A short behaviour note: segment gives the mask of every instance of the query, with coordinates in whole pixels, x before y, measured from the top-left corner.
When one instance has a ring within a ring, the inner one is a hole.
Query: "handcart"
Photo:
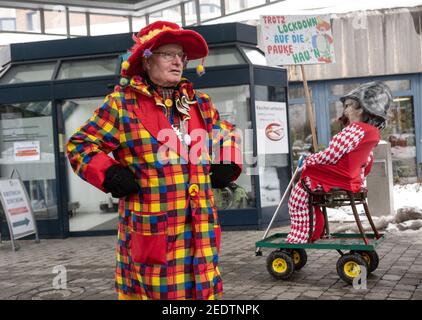
[[[267,237],[267,236],[281,205],[286,197],[298,173],[299,173],[297,168],[287,188],[262,239],[256,243],[256,256],[262,256],[261,248],[270,248],[275,249],[267,256],[267,270],[274,278],[279,279],[286,280],[290,278],[294,272],[299,270],[305,266],[307,261],[307,256],[306,249],[332,249],[337,251],[341,255],[337,262],[337,272],[340,278],[348,284],[352,284],[355,278],[362,278],[365,273],[367,275],[376,270],[379,264],[379,257],[376,251],[376,247],[384,240],[384,234],[380,234],[377,230],[372,220],[366,200],[367,196],[367,190],[363,189],[355,193],[345,190],[338,189],[327,192],[313,192],[307,188],[309,194],[310,216],[312,222],[312,211],[314,206],[318,206],[322,208],[325,222],[323,234],[320,239],[310,243],[292,244],[284,242],[288,233],[277,233]],[[360,233],[330,233],[326,208],[332,207],[347,206],[351,206]],[[365,233],[362,226],[356,207],[357,204],[362,204],[367,218],[374,233]],[[311,233],[308,238],[311,239]]]

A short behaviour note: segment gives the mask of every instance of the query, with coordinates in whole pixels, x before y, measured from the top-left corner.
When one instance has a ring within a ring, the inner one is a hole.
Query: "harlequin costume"
[[[194,90],[188,79],[182,79],[169,97],[164,90],[154,88],[140,68],[141,58],[147,52],[167,43],[176,43],[182,45],[190,60],[203,57],[209,52],[205,41],[197,32],[181,29],[178,25],[166,22],[156,22],[141,30],[136,37],[129,59],[122,64],[122,78],[127,80],[121,82],[87,122],[74,133],[67,145],[68,157],[73,168],[80,177],[105,192],[103,184],[105,172],[112,165],[119,164],[131,169],[139,186],[139,191],[119,200],[119,210],[117,258],[115,284],[119,297],[130,299],[219,299],[222,295],[222,281],[218,265],[218,258],[221,231],[215,206],[210,176],[210,161],[213,150],[219,150],[217,160],[227,158],[236,163],[236,179],[241,173],[241,157],[238,137],[232,124],[220,119],[219,114],[208,95]],[[179,126],[186,125],[183,135],[192,137],[188,144],[180,135],[181,130],[174,130],[178,117]],[[204,140],[208,143],[206,152],[196,152],[197,148]],[[197,155],[197,161],[191,161],[192,152]],[[206,137],[195,136],[195,132],[205,133]],[[109,151],[113,153],[114,159],[108,156]]]
[[[328,148],[323,151],[311,155],[306,158],[301,177],[309,189],[314,191],[319,189],[327,192],[335,187],[356,192],[363,186],[364,177],[369,174],[373,159],[372,150],[379,142],[379,132],[377,128],[366,123],[356,122],[345,128],[332,138]],[[288,204],[291,221],[291,230],[286,241],[290,243],[304,243],[308,242],[310,228],[309,213],[309,195],[302,185],[302,183],[297,183],[290,196]],[[318,210],[313,210],[313,221],[314,221],[312,233],[314,236],[312,240],[316,240],[321,233],[324,223],[322,213]]]
[[[362,85],[341,98],[342,103],[347,99],[352,99],[358,101],[362,109],[373,116],[368,122],[354,122],[348,125],[344,129],[334,136],[325,150],[311,155],[306,158],[301,174],[299,183],[296,184],[290,196],[288,205],[291,222],[291,230],[287,237],[286,242],[291,243],[300,243],[313,242],[321,237],[324,226],[324,218],[320,208],[316,207],[313,211],[312,219],[315,223],[310,224],[309,196],[302,183],[306,185],[307,189],[314,191],[319,190],[326,192],[336,188],[357,192],[363,187],[365,178],[371,170],[373,161],[373,151],[380,139],[379,129],[382,129],[385,124],[387,111],[392,101],[391,93],[388,87],[381,83],[371,82]],[[308,239],[311,230],[312,237]]]

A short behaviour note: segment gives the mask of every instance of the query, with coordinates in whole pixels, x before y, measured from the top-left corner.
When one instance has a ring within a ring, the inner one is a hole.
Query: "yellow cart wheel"
[[[287,253],[279,251],[274,251],[267,257],[267,270],[274,278],[284,280],[288,279],[292,274],[294,270],[294,264],[292,259]]]
[[[368,274],[371,273],[376,270],[379,265],[379,257],[376,251],[364,251],[361,250],[357,251],[353,251],[349,252],[352,254],[356,254],[355,253],[360,255],[364,258],[368,265]]]
[[[358,254],[349,254],[342,255],[337,262],[337,272],[340,278],[348,284],[352,284],[354,279],[360,277],[367,275],[368,265],[364,258]]]
[[[298,249],[291,249],[291,256],[294,264],[294,268],[296,272],[297,271],[304,267],[306,265],[307,261],[307,254],[305,250],[300,248],[296,248]]]

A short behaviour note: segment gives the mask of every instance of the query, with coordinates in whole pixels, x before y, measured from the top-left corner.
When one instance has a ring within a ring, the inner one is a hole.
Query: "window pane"
[[[10,9],[0,8],[0,31],[13,31],[36,32],[40,32],[40,13],[38,10],[22,9]]]
[[[9,177],[15,168],[21,177],[28,193],[34,214],[37,220],[44,219],[57,219],[57,203],[53,133],[53,125],[51,113],[51,104],[48,100],[39,102],[32,102],[0,105],[0,165],[1,177]],[[32,152],[30,156],[18,152],[18,150],[31,150]]]
[[[129,33],[129,22],[127,17],[107,15],[90,14],[90,32],[92,36],[99,35],[111,34],[124,33]]]
[[[340,101],[334,101],[336,102],[331,102],[329,105],[330,119],[331,137],[338,133],[342,129],[342,125],[341,124],[338,120],[342,115],[343,111],[343,103]]]
[[[66,24],[66,13],[64,8],[52,11],[44,10],[45,30],[46,33],[62,34],[66,34],[67,33]]]
[[[201,21],[204,21],[213,18],[221,16],[221,4],[220,0],[199,0],[200,4],[200,13]]]
[[[65,61],[61,64],[57,79],[61,79],[80,78],[100,76],[106,75],[110,75],[114,74],[116,69],[116,65],[118,61],[118,57],[106,57],[104,58],[92,59],[69,61]]]
[[[307,111],[306,103],[301,103],[299,104],[289,104],[288,111],[289,116],[290,134],[292,146],[292,150],[294,163],[298,160],[301,155],[306,155],[311,153],[312,149],[312,136],[309,119]],[[315,108],[313,108],[314,116],[315,114]],[[313,120],[315,121],[315,115]],[[316,127],[315,122],[314,125]]]
[[[361,84],[359,83],[350,83],[346,84],[339,84],[331,85],[330,87],[330,91],[331,95],[340,96],[342,96],[354,89],[358,87]]]
[[[381,139],[391,142],[391,149],[393,165],[393,173],[395,182],[416,182],[416,145],[414,121],[413,100],[411,96],[394,97],[395,106],[389,112],[390,117],[384,130],[381,131]]]
[[[142,28],[146,26],[146,21],[145,16],[141,16],[143,17],[132,17],[132,29],[134,33],[138,33]]]
[[[234,185],[227,190],[213,189],[217,208],[222,209],[252,208],[256,206],[255,202],[256,200],[254,182],[252,174],[252,166],[255,162],[253,158],[253,145],[252,124],[250,116],[250,100],[249,86],[238,86],[215,88],[205,88],[200,90],[208,94],[216,105],[219,111],[221,119],[227,120],[236,125],[236,128],[242,133],[243,167],[242,173]]]
[[[110,194],[106,194],[79,178],[73,171],[68,160],[66,161],[69,198],[69,207],[72,211],[69,217],[69,231],[75,231],[98,230],[116,230],[117,226],[117,205],[118,199],[113,199]],[[75,99],[65,101],[62,105],[63,116],[65,124],[65,139],[67,141],[77,128],[81,126],[85,121],[91,117],[93,113],[103,102],[103,97],[99,98]]]
[[[411,89],[410,80],[393,80],[391,81],[386,81],[382,82],[384,83],[393,91],[404,91],[409,90]]]
[[[226,14],[227,14],[240,11],[245,9],[254,7],[265,4],[267,0],[251,0],[233,1],[229,1],[225,0],[225,8]]]
[[[70,34],[73,35],[87,35],[86,17],[85,13],[81,13],[71,12],[69,13],[70,27]]]
[[[4,18],[0,20],[0,30],[5,31],[12,31],[16,30],[16,20],[13,18]]]
[[[149,22],[151,23],[160,20],[167,20],[178,24],[181,25],[181,11],[180,6],[176,6],[156,12],[151,13],[149,17]]]
[[[0,84],[9,84],[27,82],[33,82],[51,80],[54,69],[56,62],[47,62],[49,63],[29,64],[25,64],[12,66],[0,79]]]
[[[214,66],[231,65],[235,65],[247,63],[246,62],[238,51],[235,47],[230,47],[228,48],[214,48],[209,50],[209,55],[205,59],[205,68]],[[196,68],[201,61],[201,59],[189,61],[187,68]]]
[[[242,49],[245,53],[252,64],[257,65],[262,65],[267,66],[267,64],[265,56],[262,52],[257,49],[245,47],[242,47]]]
[[[186,25],[196,24],[197,22],[196,6],[195,1],[190,1],[186,3],[184,3],[185,13],[185,19]]]
[[[289,99],[305,99],[305,92],[303,86],[291,86],[293,87],[289,87],[288,93],[289,97]],[[312,91],[310,86],[309,89],[312,97]]]
[[[357,82],[355,83],[339,84],[331,85],[330,88],[330,94],[333,95],[337,96],[341,96],[345,94],[358,87],[361,83]],[[394,80],[390,81],[384,81],[382,82],[389,86],[392,91],[404,91],[409,90],[411,89],[410,80]]]
[[[264,86],[259,85],[255,86],[255,100],[260,101],[267,101],[282,102],[286,102],[286,91],[284,87]]]

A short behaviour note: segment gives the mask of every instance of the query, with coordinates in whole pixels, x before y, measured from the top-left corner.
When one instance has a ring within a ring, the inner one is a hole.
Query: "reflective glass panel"
[[[28,9],[12,9],[0,8],[0,31],[12,31],[35,32],[40,32],[40,11],[36,10]]]
[[[262,65],[267,66],[267,63],[265,57],[263,53],[257,49],[245,47],[242,47],[242,49],[245,53],[252,64],[258,65]]]
[[[265,4],[267,0],[244,0],[242,1],[225,1],[225,8],[226,14],[237,12],[243,10],[261,5]]]
[[[43,63],[15,65],[10,68],[0,79],[0,84],[10,84],[26,82],[31,82],[44,81],[51,80],[52,76],[56,63],[57,62],[46,62],[48,63]]]
[[[134,33],[138,33],[141,29],[142,28],[146,26],[146,21],[145,16],[141,16],[143,17],[132,17],[132,30]]]
[[[61,34],[67,34],[66,19],[66,14],[65,7],[59,6],[57,6],[57,10],[50,11],[48,10],[44,10],[45,31],[46,33]]]
[[[206,69],[208,67],[227,65],[234,65],[247,63],[246,62],[238,51],[235,47],[228,47],[224,48],[214,48],[209,50],[209,55],[205,59],[204,65]],[[196,68],[202,60],[200,59],[196,60],[189,61],[187,68]]]
[[[198,23],[197,22],[197,18],[195,1],[191,1],[184,3],[185,17],[185,21],[186,25],[190,25]]]
[[[110,75],[114,74],[116,69],[116,65],[118,61],[118,57],[112,56],[114,57],[108,57],[93,59],[80,60],[64,61],[61,65],[56,79],[82,78],[99,76]]]
[[[106,15],[90,14],[90,35],[101,35],[123,33],[129,33],[129,21],[127,17],[111,15]]]
[[[151,13],[149,16],[149,22],[151,23],[159,20],[167,20],[178,24],[181,25],[181,10],[180,5],[169,8],[156,12]]]
[[[219,0],[199,0],[201,21],[204,21],[213,18],[221,16],[221,1]]]
[[[73,12],[69,12],[70,33],[72,35],[87,35],[87,32],[86,17],[85,13]]]

